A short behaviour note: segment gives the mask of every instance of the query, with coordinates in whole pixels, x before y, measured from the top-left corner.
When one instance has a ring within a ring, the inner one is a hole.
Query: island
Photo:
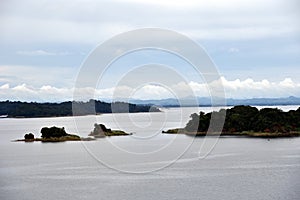
[[[220,109],[222,110],[207,113],[201,112],[199,114],[195,113],[190,116],[191,118],[184,128],[171,129],[162,132],[166,134],[184,134],[192,136],[232,136],[255,137],[268,138],[291,137],[300,137],[300,107],[296,110],[292,110],[285,112],[277,108],[264,108],[259,110],[255,107],[240,105],[242,106],[235,106],[229,109]],[[212,114],[216,117],[224,118],[226,112],[226,115],[224,125],[221,129],[221,133],[213,129],[209,129],[210,121]]]
[[[96,140],[96,138],[101,138],[107,136],[126,136],[131,135],[131,133],[127,133],[121,130],[112,130],[108,128],[103,124],[94,124],[94,130],[88,135],[94,137],[89,137],[83,138],[79,136],[74,134],[70,134],[66,132],[64,127],[58,127],[54,126],[49,128],[47,127],[43,127],[40,132],[42,133],[41,138],[35,138],[34,134],[32,133],[28,133],[24,135],[24,139],[18,139],[13,141],[18,142],[32,142],[36,141],[47,142],[55,142],[76,141],[89,141]]]
[[[20,141],[29,142],[39,141],[44,142],[56,142],[75,141],[80,141],[93,140],[93,138],[81,138],[80,136],[73,134],[69,134],[66,132],[64,127],[61,128],[54,126],[49,128],[47,127],[43,127],[41,130],[41,138],[35,138],[33,133],[29,133],[24,135],[24,139],[13,140],[18,142]]]
[[[149,112],[160,112],[159,108],[154,106],[146,105],[139,105],[123,102],[115,102],[109,103],[97,100],[92,99],[86,102],[70,101],[59,103],[43,103],[31,102],[9,101],[0,101],[0,114],[1,118],[22,118],[45,117],[55,117],[72,116],[95,115],[105,113],[126,113]]]
[[[92,136],[96,138],[101,138],[107,136],[124,136],[131,135],[131,133],[127,133],[121,130],[112,130],[108,128],[103,124],[99,124],[95,123],[94,126],[94,128],[89,135],[90,136]]]

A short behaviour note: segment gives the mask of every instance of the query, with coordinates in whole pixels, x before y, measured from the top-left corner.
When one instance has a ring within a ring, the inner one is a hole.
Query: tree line
[[[129,113],[138,112],[159,112],[159,109],[148,105],[139,105],[122,102],[118,102],[108,103],[96,100],[91,100],[87,102],[80,102],[70,101],[59,103],[43,103],[31,102],[9,101],[4,101],[0,102],[0,115],[7,115],[7,117],[58,117],[62,116],[85,115],[89,114],[110,113],[114,112],[117,113],[131,112]]]
[[[282,133],[295,132],[300,132],[300,107],[296,110],[292,110],[285,112],[280,109],[276,108],[264,108],[259,111],[256,107],[246,106],[236,106],[229,109],[221,109],[220,111],[216,111],[207,113],[201,112],[199,114],[195,113],[190,116],[191,118],[184,129],[187,131],[191,131],[206,132],[208,131],[212,115],[213,113],[216,119],[217,118],[223,119],[221,118],[226,115],[224,125],[221,129],[223,133],[231,133],[247,131],[258,132]]]

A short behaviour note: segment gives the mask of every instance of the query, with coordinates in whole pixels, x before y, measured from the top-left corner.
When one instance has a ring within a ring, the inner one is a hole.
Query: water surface
[[[205,139],[201,138],[194,138],[183,135],[164,135],[159,132],[169,128],[182,127],[187,122],[191,113],[201,110],[208,112],[213,108],[173,108],[166,109],[161,113],[143,113],[90,116],[76,117],[17,119],[0,119],[0,199],[106,199],[207,199],[211,200],[220,199],[264,199],[268,200],[279,199],[299,199],[300,171],[300,138],[274,139],[234,138],[225,137],[220,139],[208,156],[203,159],[199,159],[199,150]],[[47,143],[16,143],[10,141],[17,138],[22,138],[25,133],[32,132],[39,136],[39,132],[42,126],[65,126],[67,131],[85,136],[91,131],[95,122],[102,123],[111,128],[120,128],[128,132],[133,132],[133,136],[104,138],[96,141],[84,142]],[[298,106],[283,106],[282,110],[296,109]],[[120,171],[134,172],[138,173],[125,173]]]

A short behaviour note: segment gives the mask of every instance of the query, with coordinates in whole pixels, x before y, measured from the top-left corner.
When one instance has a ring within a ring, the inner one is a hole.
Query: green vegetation
[[[125,131],[117,130],[112,130],[105,127],[105,125],[101,124],[96,124],[95,122],[94,127],[93,131],[89,134],[89,136],[93,136],[97,138],[108,136],[123,136],[130,135],[130,134],[123,132]]]
[[[36,138],[35,141],[48,142],[58,142],[73,141],[80,141],[82,140],[79,136],[70,134],[66,135],[68,136],[57,137],[41,138]]]
[[[54,126],[50,128],[46,127],[43,127],[41,130],[42,136],[40,137],[45,138],[49,138],[54,137],[58,138],[61,137],[68,136],[68,135],[65,130],[64,127],[60,128]]]
[[[213,128],[207,134],[212,114],[216,117],[222,118],[226,111],[226,116],[224,125],[222,131],[221,136],[240,136],[263,137],[291,137],[300,136],[300,107],[296,111],[292,110],[287,112],[283,112],[282,110],[275,108],[266,108],[259,110],[257,108],[249,106],[236,106],[228,110],[222,109],[217,112],[211,112],[206,114],[201,111],[199,115],[195,113],[191,115],[191,120],[187,124],[185,128],[181,129],[173,129],[163,132],[173,134],[180,130],[186,134],[189,135],[205,136],[206,135],[219,135]]]
[[[94,136],[94,138],[91,137],[83,138],[73,134],[69,134],[66,132],[64,127],[60,128],[55,126],[48,128],[50,127],[43,127],[41,130],[41,138],[34,138],[34,136],[32,133],[26,134],[24,135],[24,139],[21,139],[15,140],[16,142],[20,141],[31,142],[35,141],[48,142],[54,142],[75,141],[88,141],[95,140],[95,138],[99,138],[107,136],[122,136],[131,135],[120,130],[112,130],[105,127],[105,125],[101,124],[94,124],[94,130],[88,135],[90,136]]]
[[[162,131],[162,133],[173,134],[178,134],[185,133],[185,129],[175,128],[177,129],[170,129],[166,131]]]
[[[25,134],[24,137],[25,140],[34,140],[34,135],[31,133],[27,134]]]
[[[34,136],[32,133],[26,134],[24,135],[24,139],[14,140],[16,141],[20,141],[31,142],[35,141],[48,142],[58,142],[71,141],[92,140],[89,138],[81,138],[78,136],[73,134],[69,134],[65,131],[64,127],[61,128],[53,126],[54,127],[47,128],[49,127],[43,127],[41,130],[41,134],[42,132],[41,138],[34,138]]]
[[[41,139],[37,139],[37,141],[48,142],[54,142],[71,141],[75,141],[80,140],[82,139],[78,136],[73,134],[69,134],[65,131],[64,127],[60,128],[54,126],[49,128],[47,127],[43,127],[41,130],[42,135],[40,136],[42,137]]]
[[[41,103],[31,102],[31,103],[16,101],[18,102],[4,101],[0,102],[0,115],[7,115],[7,117],[23,117],[27,118],[32,117],[52,117],[67,116],[80,115],[84,115],[104,113],[122,113],[147,112],[159,112],[159,108],[154,108],[150,106],[132,104],[121,102],[108,103],[100,101],[95,100],[91,100],[87,102],[71,102],[71,101],[60,103]]]
[[[73,134],[69,134],[65,131],[64,127],[61,128],[53,126],[54,127],[47,128],[49,127],[43,127],[41,130],[41,138],[37,138],[36,141],[49,142],[55,142],[72,141],[79,141],[82,139],[78,136]]]

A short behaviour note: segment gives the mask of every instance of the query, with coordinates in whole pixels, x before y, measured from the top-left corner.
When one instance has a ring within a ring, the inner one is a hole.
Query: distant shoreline
[[[97,116],[109,114],[114,114],[112,113],[96,113],[98,114],[94,114],[76,115],[56,116],[36,116],[32,117],[18,116],[13,117],[6,115],[4,115],[0,116],[0,120],[3,119],[30,119],[49,118],[57,118],[72,117],[76,117],[93,116]],[[190,108],[194,107],[196,108],[215,107],[234,107],[234,105],[216,105],[212,106],[206,105],[208,106],[201,105],[203,106],[165,106],[161,107],[157,106],[158,110],[159,109],[161,110],[158,112],[163,112],[163,109],[178,108]],[[266,107],[271,106],[269,107],[280,106],[295,106],[300,107],[300,104],[291,104],[283,105],[275,104],[277,105],[271,104],[273,105],[251,105],[249,106],[260,107],[258,106]],[[126,114],[125,112],[121,112],[119,113],[113,113],[116,114]],[[134,113],[150,113],[148,112],[131,112]],[[128,112],[127,113],[128,115]]]
[[[236,137],[255,138],[285,138],[300,137],[300,132],[294,132],[284,133],[278,132],[279,133],[260,132],[253,132],[249,131],[239,132],[235,132],[231,133],[227,132],[217,133],[197,132],[188,132],[181,128],[177,128],[179,129],[170,129],[161,133],[166,134],[183,134],[188,136],[199,137]]]
[[[53,117],[65,117],[74,116],[97,115],[107,113],[128,113],[151,112],[160,112],[159,108],[148,105],[139,105],[123,102],[118,102],[108,103],[96,100],[90,100],[87,102],[83,102],[71,101],[59,103],[42,103],[32,102],[8,101],[0,101],[0,115],[3,118],[30,118]]]
[[[38,116],[32,117],[26,117],[22,116],[10,117],[9,116],[5,117],[0,117],[0,121],[2,119],[32,119],[49,118],[59,118],[76,117],[81,117],[92,116],[96,116],[112,114],[129,114],[146,113],[150,113],[148,112],[136,112],[132,113],[104,113],[94,114],[80,115],[76,115],[60,116],[50,116],[36,117]]]
[[[196,106],[198,105],[165,105],[161,107],[170,108],[187,107],[201,107],[199,108],[204,107],[233,107],[238,105],[249,106],[299,106],[300,108],[300,103],[295,103],[297,104],[230,104],[222,105],[224,104],[219,104],[211,105],[213,104],[201,105]]]

